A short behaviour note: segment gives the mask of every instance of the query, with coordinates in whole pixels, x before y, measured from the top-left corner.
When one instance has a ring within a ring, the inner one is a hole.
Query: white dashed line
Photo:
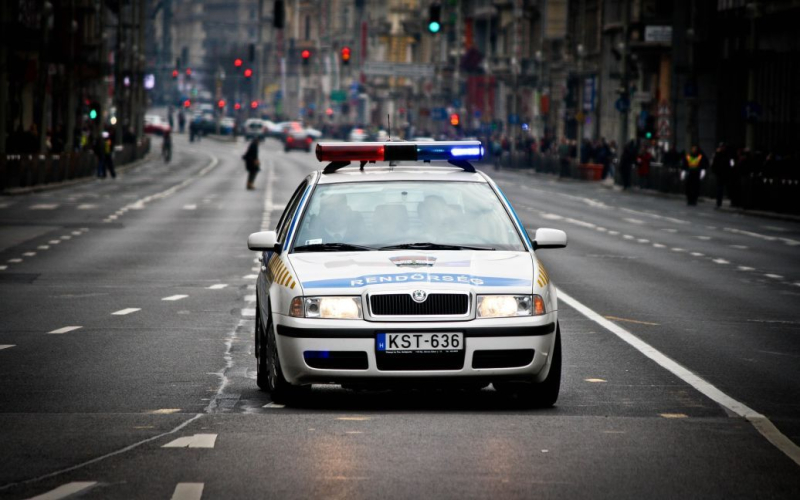
[[[50,240],[48,243],[52,245],[56,245],[60,243],[62,241],[58,240]]]
[[[1,270],[5,270],[9,267],[6,265],[0,265],[0,272]]]
[[[653,246],[655,248],[665,248],[665,245],[658,243],[653,243],[652,247]]]
[[[0,345],[0,350],[2,350],[10,348],[16,346],[14,345]]]
[[[72,231],[72,233],[71,234],[75,236],[79,236],[83,234],[81,231]]]
[[[204,483],[178,483],[170,500],[200,500],[202,497],[204,487]]]
[[[243,275],[242,279],[249,280],[253,279],[257,279],[258,277],[258,275],[252,274],[244,276]]]
[[[126,315],[142,310],[139,308],[126,308],[112,313],[112,315]]]
[[[62,240],[69,240],[73,237],[70,235],[64,235],[59,238]]]
[[[165,297],[160,300],[164,301],[175,301],[183,299],[188,297],[188,295],[175,295],[171,296]]]
[[[251,271],[255,272],[259,272],[260,271],[260,267],[254,267],[250,269],[252,270]]]
[[[707,236],[696,236],[696,238],[701,240],[706,241],[711,240],[711,237]]]
[[[248,318],[254,318],[256,314],[256,309],[252,308],[248,308],[246,309],[242,309],[241,312],[242,316]]]
[[[624,220],[631,223],[636,224],[644,224],[644,221],[639,220],[637,219],[629,218],[625,218]]]
[[[744,245],[730,245],[731,248],[739,249],[744,250],[750,248]]]
[[[606,232],[607,230],[606,228],[602,227],[596,227],[595,229],[600,232]]]
[[[22,254],[22,255],[26,257],[32,257],[36,255],[36,252],[26,252]]]
[[[208,289],[215,290],[223,289],[227,287],[229,285],[225,284],[216,284],[209,286]]]
[[[559,298],[586,317],[612,333],[655,362],[700,392],[713,401],[737,415],[746,419],[754,426],[759,433],[796,463],[800,466],[800,447],[779,431],[768,418],[729,396],[707,381],[678,363],[628,331],[616,324],[606,319],[596,312],[576,300],[559,289]]]
[[[255,302],[256,300],[256,295],[254,294],[250,295],[248,295],[244,297],[245,302]]]
[[[674,247],[670,249],[674,252],[685,252],[686,250],[682,248],[676,247]]]
[[[162,446],[164,448],[214,448],[215,442],[218,434],[194,434],[196,435],[178,438]]]
[[[48,250],[50,248],[49,245],[41,245],[36,248],[39,250]]]
[[[86,490],[96,485],[98,482],[70,482],[46,493],[33,497],[28,500],[58,500],[69,497]]]
[[[608,234],[613,235],[617,235],[620,233],[617,231],[608,231]]]
[[[696,257],[700,257],[704,256],[704,254],[699,252],[692,252],[691,255]]]
[[[745,266],[738,266],[737,269],[743,271],[754,271],[755,269],[756,268]]]
[[[13,258],[6,261],[9,263],[20,263],[24,260],[20,258]]]
[[[624,234],[622,237],[627,240],[633,240],[634,238],[635,237],[627,234]]]
[[[31,206],[30,207],[31,210],[52,210],[56,209],[60,205],[56,204],[36,204]]]
[[[197,205],[195,204],[186,204],[188,205],[184,205],[183,208],[185,210],[195,210],[197,209]]]
[[[716,258],[718,259],[713,259],[713,262],[719,264],[726,265],[724,264],[729,264],[730,262],[726,260],[721,258]]]
[[[262,406],[263,408],[274,409],[281,409],[285,407],[285,405],[279,404],[272,402]]]
[[[48,332],[48,334],[62,334],[77,330],[82,328],[82,326],[67,326]]]
[[[78,211],[79,210],[88,210],[96,208],[99,205],[91,204],[81,204],[77,206]]]
[[[638,241],[636,242],[644,244],[645,243],[649,243],[650,241],[650,240],[642,238],[636,240]]]
[[[677,233],[677,231],[676,229],[668,228],[664,228],[660,231],[671,233]]]
[[[775,274],[765,274],[765,276],[774,279],[782,279],[783,277],[783,276]]]

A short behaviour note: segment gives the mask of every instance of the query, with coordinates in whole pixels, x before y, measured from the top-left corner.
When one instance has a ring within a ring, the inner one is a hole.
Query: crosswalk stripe
[[[67,326],[48,332],[48,334],[60,334],[67,333],[72,331],[77,330],[82,328],[82,326]]]
[[[98,482],[72,482],[62,485],[55,489],[40,495],[31,498],[28,500],[57,500],[62,499],[95,486]]]
[[[218,434],[194,434],[196,435],[178,438],[162,446],[164,448],[214,448],[215,442]]]
[[[199,500],[202,496],[204,487],[204,483],[178,483],[170,500]]]

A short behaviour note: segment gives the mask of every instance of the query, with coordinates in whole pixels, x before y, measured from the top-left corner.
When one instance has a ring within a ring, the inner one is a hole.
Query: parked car
[[[348,136],[348,141],[353,142],[363,142],[368,140],[368,134],[364,129],[360,128],[353,128],[350,132]]]
[[[289,127],[284,134],[283,140],[285,153],[291,150],[302,150],[307,152],[311,152],[313,142],[313,138],[302,127],[298,128]]]
[[[161,116],[157,115],[145,115],[144,120],[144,132],[150,134],[155,134],[160,136],[164,134],[165,132],[170,130],[170,126]]]
[[[264,138],[264,124],[262,119],[256,118],[251,118],[246,120],[244,126],[244,134],[246,139],[250,140],[255,137],[262,139]]]
[[[220,121],[220,134],[225,135],[232,135],[235,127],[235,120],[231,117],[223,117]]]

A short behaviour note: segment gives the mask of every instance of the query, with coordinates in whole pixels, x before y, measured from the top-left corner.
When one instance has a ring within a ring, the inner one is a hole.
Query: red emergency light
[[[341,162],[364,161],[461,161],[478,160],[482,158],[484,149],[480,141],[431,141],[418,143],[412,142],[376,142],[354,143],[318,143],[316,149],[316,156],[319,161]]]

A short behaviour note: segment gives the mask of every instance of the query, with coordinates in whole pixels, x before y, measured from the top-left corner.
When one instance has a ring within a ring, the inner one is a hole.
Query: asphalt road
[[[565,376],[557,407],[546,410],[521,410],[489,389],[478,392],[358,392],[316,387],[302,407],[279,407],[256,387],[252,340],[256,262],[246,247],[247,234],[273,225],[293,190],[307,173],[321,167],[311,154],[283,152],[270,140],[261,148],[262,171],[255,191],[245,191],[244,145],[206,141],[191,144],[178,135],[172,164],[153,159],[113,180],[98,180],[57,190],[0,200],[0,497],[87,498],[592,498],[800,498],[800,463],[789,457],[800,443],[800,224],[715,211],[708,203],[689,208],[679,199],[621,192],[603,186],[507,171],[491,172],[528,228],[555,227],[569,232],[569,248],[540,253],[560,292]]]

